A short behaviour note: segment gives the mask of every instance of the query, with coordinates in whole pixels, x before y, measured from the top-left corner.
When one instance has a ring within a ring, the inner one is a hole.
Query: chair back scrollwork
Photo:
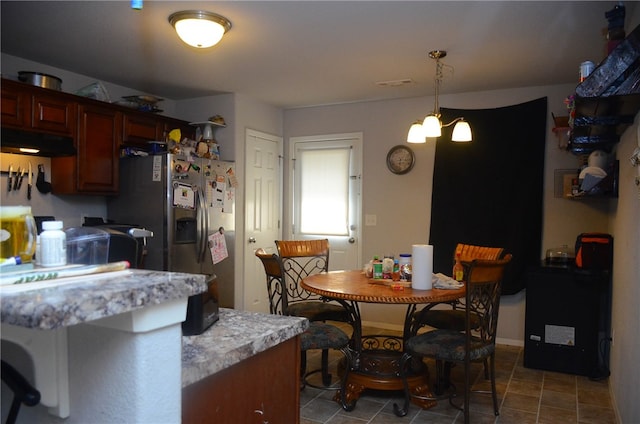
[[[328,271],[329,263],[329,243],[328,239],[323,239],[319,240],[276,240],[276,244],[282,268],[283,278],[283,284],[286,289],[283,293],[283,310],[287,311],[290,305],[299,302],[324,300],[319,296],[306,290],[300,286],[300,281],[310,275]]]

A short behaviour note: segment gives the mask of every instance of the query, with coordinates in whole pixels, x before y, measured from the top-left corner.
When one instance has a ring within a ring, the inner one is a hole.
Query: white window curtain
[[[349,171],[350,149],[339,148],[335,149],[309,150],[299,150],[296,165],[300,171],[300,203],[301,211],[300,232],[304,234],[317,234],[345,236],[349,234],[348,228],[349,216]]]

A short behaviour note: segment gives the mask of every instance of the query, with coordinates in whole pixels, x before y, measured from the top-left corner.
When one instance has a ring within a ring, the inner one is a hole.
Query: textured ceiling
[[[449,52],[443,62],[454,69],[445,73],[441,94],[577,82],[579,65],[584,60],[600,61],[605,57],[607,20],[603,14],[615,6],[613,1],[528,2],[512,1],[493,2],[379,1],[256,1],[193,2],[189,1],[145,1],[142,10],[132,10],[129,1],[17,1],[1,1],[1,49],[5,53],[176,100],[227,92],[241,93],[282,108],[429,95],[433,94],[434,62],[426,56],[430,50],[443,49]],[[190,9],[201,9],[225,15],[234,26],[217,46],[203,51],[188,47],[179,40],[167,19],[172,12]],[[399,86],[379,86],[375,82],[406,79],[412,83]],[[637,3],[626,2],[627,17],[632,16]]]

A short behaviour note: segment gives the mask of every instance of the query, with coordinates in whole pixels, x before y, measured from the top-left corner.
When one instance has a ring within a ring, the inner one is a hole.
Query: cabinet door
[[[121,114],[109,108],[98,106],[81,106],[79,112],[77,165],[78,169],[78,190],[85,192],[117,193],[119,186],[119,150],[121,139]]]
[[[30,120],[31,98],[30,94],[24,92],[17,89],[10,84],[7,84],[3,81],[1,93],[1,104],[0,108],[1,112],[1,121],[2,127],[23,128],[30,127]]]
[[[76,124],[75,114],[76,110],[76,104],[64,98],[59,98],[54,95],[42,94],[38,93],[33,96],[32,119],[32,125],[34,129],[71,136],[73,137]]]
[[[123,144],[127,146],[134,146],[144,148],[148,148],[148,141],[159,140],[162,135],[163,130],[162,123],[156,116],[150,115],[149,116],[133,114],[125,114],[124,119]]]
[[[53,158],[51,164],[53,192],[57,194],[117,194],[119,187],[119,149],[122,133],[122,117],[121,113],[107,106],[93,105],[78,105],[78,135],[76,139],[77,156]]]
[[[281,423],[292,424],[299,423],[300,391],[299,381],[300,363],[300,352],[299,335],[280,344],[184,388],[182,392],[182,424],[201,423]]]
[[[161,140],[166,140],[169,134],[169,132],[175,129],[180,129],[181,133],[181,139],[184,139],[186,137],[194,141],[195,137],[196,127],[188,124],[188,122],[169,118],[166,118],[163,123],[163,132]]]

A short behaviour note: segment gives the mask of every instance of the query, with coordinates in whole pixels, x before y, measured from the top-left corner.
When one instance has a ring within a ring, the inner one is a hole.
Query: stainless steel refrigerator
[[[237,183],[234,163],[172,154],[163,154],[144,157],[128,157],[120,159],[120,191],[118,196],[107,200],[108,219],[124,223],[138,225],[154,232],[153,237],[147,239],[147,253],[142,266],[147,269],[204,274],[216,277],[219,295],[218,302],[221,307],[233,307],[234,299],[235,192]]]

